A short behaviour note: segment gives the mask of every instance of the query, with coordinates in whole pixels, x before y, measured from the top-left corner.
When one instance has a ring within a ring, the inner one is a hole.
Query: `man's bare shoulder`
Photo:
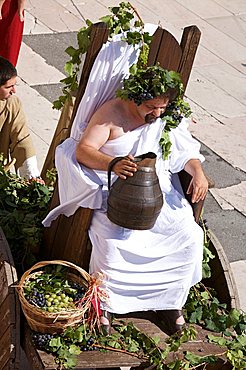
[[[121,115],[123,108],[123,104],[122,100],[116,98],[108,101],[103,104],[93,115],[91,119],[91,123],[96,124],[101,124],[113,122],[117,122],[119,119]]]

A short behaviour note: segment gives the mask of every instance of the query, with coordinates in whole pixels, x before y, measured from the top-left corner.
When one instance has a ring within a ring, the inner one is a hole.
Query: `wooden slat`
[[[7,332],[8,328],[13,325],[15,325],[16,320],[15,319],[15,309],[13,306],[14,302],[11,295],[8,295],[4,301],[2,303],[0,307],[0,316],[1,320],[0,331],[0,338],[2,338],[3,337],[5,332]]]
[[[20,357],[20,322],[19,301],[14,287],[17,283],[18,280],[11,252],[8,245],[7,241],[1,228],[0,229],[0,316],[2,321],[0,329],[0,369],[8,368],[8,370],[15,370],[19,369]]]
[[[47,244],[50,240],[45,239],[45,255],[52,259],[61,259],[69,261],[74,263],[78,265],[87,270],[89,265],[90,251],[91,248],[88,235],[88,228],[89,228],[92,215],[92,210],[90,209],[80,207],[73,216],[68,218],[62,215],[59,218],[57,225],[57,231],[52,239],[52,244],[47,249]],[[49,236],[52,233],[48,232],[45,236]]]
[[[71,121],[70,130],[73,121],[75,117],[79,104],[84,94],[87,83],[92,67],[97,56],[102,46],[108,39],[108,29],[105,23],[100,22],[93,25],[91,35],[91,43],[86,56],[80,80],[78,91],[76,98],[75,104]]]
[[[71,120],[74,103],[74,99],[73,97],[69,97],[66,101],[62,110],[56,129],[46,157],[41,173],[41,176],[46,182],[47,180],[46,176],[47,170],[52,170],[50,169],[55,168],[55,152],[57,145],[59,145],[63,140],[67,138],[68,134],[68,130],[70,129],[70,122]]]
[[[80,208],[76,211],[75,218],[74,216],[70,231],[68,235],[64,252],[64,259],[71,258],[71,246],[73,246],[73,251],[72,262],[79,265],[87,270],[89,266],[88,260],[88,256],[90,259],[90,252],[88,249],[88,241],[89,239],[88,234],[88,230],[90,226],[92,214],[92,210],[87,208]]]
[[[194,25],[187,27],[184,29],[180,45],[182,50],[182,55],[179,66],[178,71],[181,74],[184,87],[184,91],[185,90],[187,85],[193,64],[197,50],[201,35],[201,31],[199,30],[197,26]]]
[[[0,368],[1,370],[4,366],[8,365],[8,367],[10,367],[12,362],[10,358],[11,353],[10,349],[11,341],[11,327],[8,327],[3,336],[0,337],[0,350],[1,348],[0,355]]]
[[[155,32],[153,40],[151,44],[148,62],[148,65],[154,65],[158,63],[164,68],[169,70],[173,70],[177,71],[179,66],[182,54],[181,48],[179,44],[172,34],[166,30],[159,27]]]

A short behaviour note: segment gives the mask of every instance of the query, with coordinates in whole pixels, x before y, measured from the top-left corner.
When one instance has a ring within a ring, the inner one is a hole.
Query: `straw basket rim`
[[[32,273],[33,271],[48,265],[60,265],[74,269],[79,272],[80,275],[87,284],[87,288],[88,287],[92,278],[87,272],[80,267],[68,261],[60,260],[53,260],[49,261],[42,261],[35,264],[23,274],[16,288],[17,288],[19,298],[23,312],[31,329],[38,331],[38,327],[40,326],[41,331],[47,332],[52,330],[52,332],[56,330],[56,326],[59,331],[62,331],[62,328],[59,328],[59,322],[69,320],[69,326],[81,322],[82,319],[85,312],[81,308],[62,310],[58,312],[49,312],[28,302],[26,298],[25,299],[24,288],[25,282],[39,272]],[[45,324],[45,320],[51,320],[53,325],[49,324],[49,329],[47,326],[47,331],[44,331]],[[38,322],[34,319],[38,317]]]

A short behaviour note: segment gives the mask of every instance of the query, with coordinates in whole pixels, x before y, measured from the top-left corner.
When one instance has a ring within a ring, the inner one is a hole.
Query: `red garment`
[[[16,66],[17,61],[21,44],[24,24],[24,22],[21,22],[18,15],[18,0],[5,0],[2,9],[2,18],[0,21],[0,56],[1,56],[7,59],[15,66]]]

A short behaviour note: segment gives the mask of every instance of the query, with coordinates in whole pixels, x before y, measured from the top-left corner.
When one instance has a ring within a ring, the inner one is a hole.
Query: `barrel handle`
[[[111,172],[114,165],[121,160],[126,158],[128,157],[116,157],[109,163],[108,168],[108,191],[110,190],[111,186]]]

